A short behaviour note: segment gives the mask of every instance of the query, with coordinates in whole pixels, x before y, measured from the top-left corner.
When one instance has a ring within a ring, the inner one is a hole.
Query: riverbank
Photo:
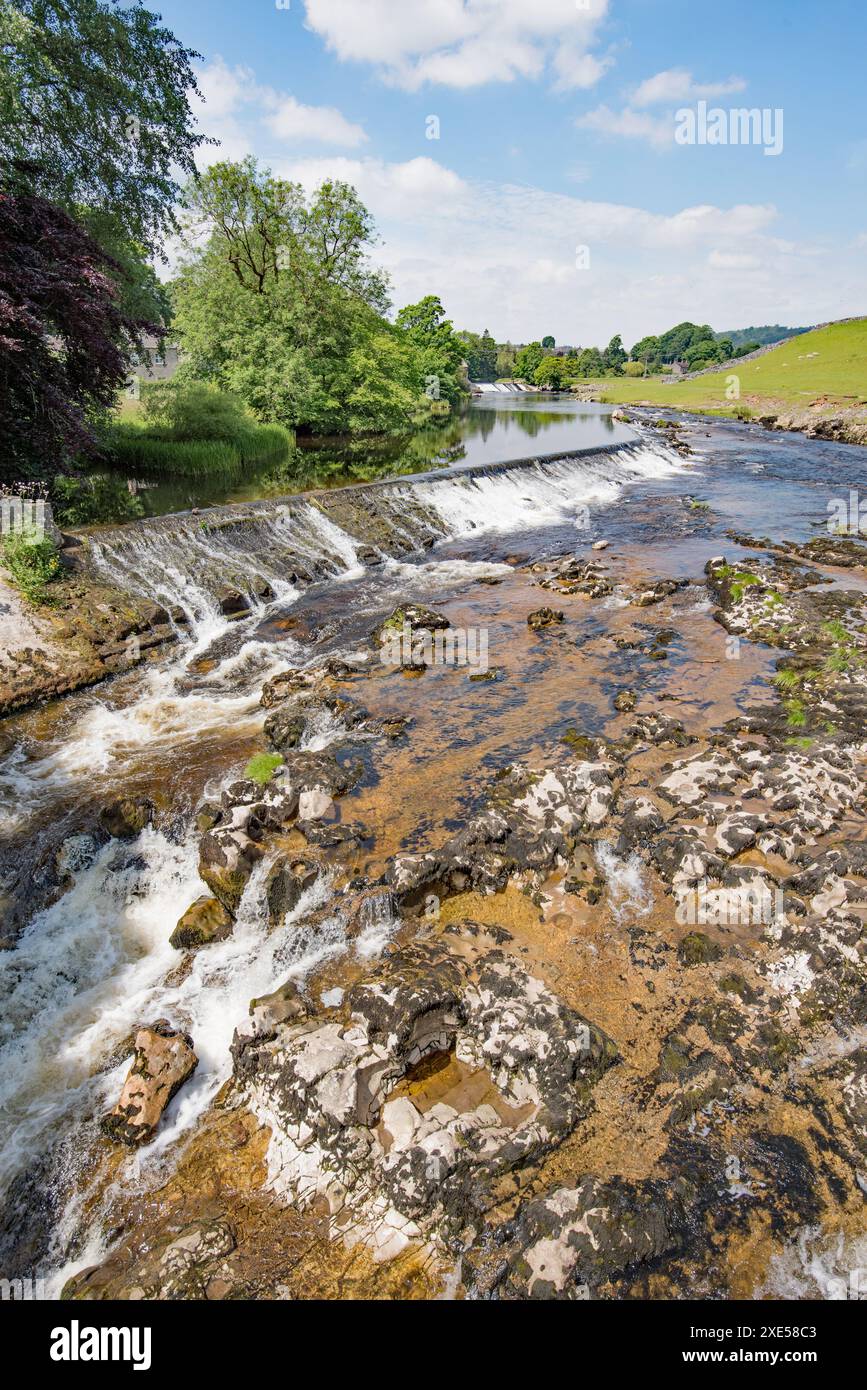
[[[664,382],[660,379],[613,379],[576,386],[576,395],[582,400],[641,407],[661,407],[696,415],[714,415],[754,421],[769,429],[800,432],[809,437],[862,445],[867,444],[867,319],[855,319],[827,326],[796,337],[753,359],[733,360],[714,372],[708,372],[682,381]]]

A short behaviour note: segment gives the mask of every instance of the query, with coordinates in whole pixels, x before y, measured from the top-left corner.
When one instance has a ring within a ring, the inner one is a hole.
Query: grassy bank
[[[846,410],[862,416],[867,406],[867,318],[827,326],[789,340],[752,361],[732,361],[714,372],[686,381],[667,384],[656,378],[608,378],[592,384],[596,398],[608,403],[660,405],[694,411],[758,417],[767,414],[796,419],[803,413],[832,415]],[[739,378],[739,396],[733,400],[731,391],[731,376]]]
[[[107,451],[112,465],[125,470],[139,470],[156,476],[198,478],[219,474],[239,473],[243,466],[278,460],[287,454],[291,441],[289,433],[277,424],[256,426],[235,440],[201,439],[182,441],[169,439],[128,419],[113,428]]]

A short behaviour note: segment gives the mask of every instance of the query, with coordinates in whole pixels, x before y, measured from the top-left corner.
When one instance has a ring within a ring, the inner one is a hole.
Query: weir
[[[237,589],[253,606],[264,597],[290,598],[306,585],[426,550],[437,542],[485,532],[561,523],[592,505],[612,502],[628,483],[677,471],[681,460],[663,445],[637,440],[577,451],[380,479],[372,482],[155,517],[121,525],[80,531],[79,562],[97,577],[166,605],[181,608],[194,623],[215,611],[221,592]]]

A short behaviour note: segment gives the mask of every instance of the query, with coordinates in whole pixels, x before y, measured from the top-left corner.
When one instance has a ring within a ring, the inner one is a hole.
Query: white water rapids
[[[0,1112],[3,1118],[0,1189],[29,1167],[61,1134],[72,1142],[117,1099],[130,1059],[124,1043],[136,1026],[164,1017],[191,1033],[200,1062],[197,1071],[169,1107],[155,1143],[125,1159],[118,1182],[145,1184],[168,1160],[178,1138],[193,1127],[231,1071],[229,1046],[234,1028],[247,1015],[250,998],[270,992],[291,975],[303,978],[322,960],[348,949],[339,917],[306,930],[304,916],[327,902],[328,884],[317,883],[280,930],[269,930],[263,892],[267,863],[259,866],[248,887],[232,937],[195,955],[189,972],[179,979],[179,955],[168,942],[180,914],[204,891],[197,873],[198,837],[191,824],[172,837],[148,827],[133,842],[99,842],[78,832],[59,850],[72,884],[56,902],[34,914],[14,948],[0,953]],[[94,811],[123,786],[125,765],[146,753],[157,769],[167,754],[199,747],[225,730],[253,736],[262,725],[261,687],[276,671],[306,664],[310,653],[292,637],[266,640],[256,634],[264,618],[285,612],[302,590],[290,577],[298,564],[340,583],[363,574],[357,541],[313,503],[269,508],[250,533],[209,528],[192,516],[161,525],[133,527],[93,542],[96,562],[107,578],[186,616],[170,658],[124,678],[123,697],[107,687],[70,702],[67,726],[42,745],[14,748],[0,764],[3,833],[26,832],[29,819],[70,797],[93,796]],[[624,452],[462,477],[459,472],[423,481],[402,481],[377,490],[377,505],[414,551],[433,531],[442,539],[570,522],[583,508],[609,504],[635,479],[671,476],[683,465],[674,453],[642,444]],[[56,1295],[64,1277],[102,1253],[98,1220],[84,1245],[68,1248],[79,1218],[80,1197],[55,1218],[49,1289]],[[412,587],[422,596],[451,578],[492,570],[490,565],[431,557],[411,566],[383,556],[397,595]],[[221,613],[215,577],[240,587],[251,570],[271,588],[266,601],[250,587],[251,615],[232,621]],[[392,924],[378,919],[352,948],[368,954],[382,948]],[[324,747],[342,732],[336,725],[315,730],[311,747]]]

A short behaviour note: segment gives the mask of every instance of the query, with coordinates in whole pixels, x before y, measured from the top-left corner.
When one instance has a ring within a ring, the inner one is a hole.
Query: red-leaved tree
[[[98,451],[92,420],[113,403],[127,376],[128,353],[145,332],[160,334],[160,327],[130,319],[120,308],[116,276],[120,269],[81,225],[45,198],[0,189],[0,481],[52,475],[67,468],[75,456]]]

